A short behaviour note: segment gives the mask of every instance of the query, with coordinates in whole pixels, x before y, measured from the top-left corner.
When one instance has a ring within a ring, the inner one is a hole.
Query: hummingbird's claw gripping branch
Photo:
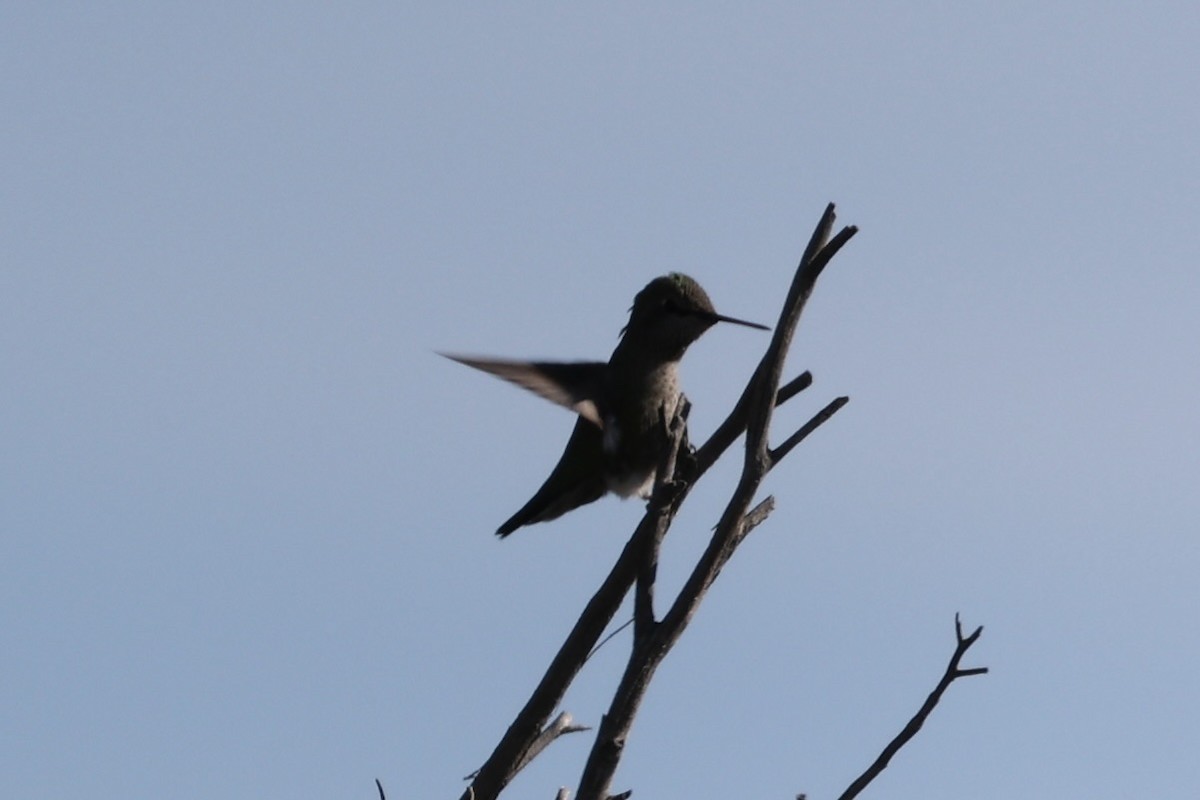
[[[680,499],[685,488],[685,482],[676,478],[680,457],[688,458],[687,419],[692,405],[681,392],[667,418],[668,410],[665,406],[659,410],[663,434],[666,438],[663,456],[657,471],[657,477],[648,511],[658,508],[663,513],[673,515],[674,511],[667,511]],[[655,533],[645,541],[639,566],[634,599],[634,642],[643,641],[655,627],[653,601],[660,547],[668,525],[655,526]]]

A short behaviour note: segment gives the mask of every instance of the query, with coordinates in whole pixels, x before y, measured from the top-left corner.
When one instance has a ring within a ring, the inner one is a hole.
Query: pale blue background
[[[777,441],[838,393],[853,402],[768,479],[779,508],[730,564],[649,694],[616,784],[646,798],[834,796],[862,769],[926,697],[953,647],[953,613],[987,630],[967,662],[993,671],[955,685],[927,728],[870,792],[886,798],[1192,797],[1200,780],[1197,311],[1200,306],[1200,13],[1194,3],[1023,3],[989,4],[527,4],[436,10],[391,4],[7,3],[0,12],[3,171],[0,180],[0,795],[16,798],[373,798],[378,776],[394,798],[455,797],[509,722],[639,516],[640,504],[609,499],[499,544],[490,532],[532,493],[557,457],[573,420],[547,403],[432,355],[438,349],[524,357],[605,358],[634,293],[654,275],[681,268],[697,277],[725,313],[772,323],[796,260],[826,201],[862,230],[821,280],[789,363],[818,382],[777,417]],[[761,332],[715,328],[690,353],[684,371],[698,440],[718,422],[768,339]],[[663,588],[677,586],[733,482],[732,463],[707,478],[668,543]],[[589,739],[561,741],[512,787],[512,797],[546,798],[576,780]],[[596,723],[625,656],[626,633],[591,663],[565,704],[581,721]]]

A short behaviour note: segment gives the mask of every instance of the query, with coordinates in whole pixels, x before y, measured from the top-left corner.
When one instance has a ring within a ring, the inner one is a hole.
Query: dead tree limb
[[[812,383],[808,372],[780,387],[783,363],[801,312],[820,272],[857,229],[849,226],[830,239],[835,213],[831,203],[813,234],[793,280],[771,343],[733,410],[701,448],[677,464],[672,477],[657,486],[646,513],[606,578],[586,606],[531,696],[462,795],[460,800],[493,800],[529,760],[535,742],[635,581],[642,575],[643,587],[635,597],[634,651],[610,710],[604,717],[577,796],[583,800],[605,797],[629,726],[652,672],[685,628],[701,598],[742,539],[767,516],[772,506],[771,497],[749,512],[750,503],[763,477],[791,448],[845,404],[847,398],[838,398],[773,453],[766,443],[771,411]],[[679,507],[699,479],[743,432],[748,432],[743,475],[705,553],[661,622],[653,620],[653,582],[658,548]]]
[[[593,747],[583,771],[577,793],[578,800],[606,800],[634,718],[655,671],[683,633],[711,585],[743,539],[767,514],[774,503],[770,497],[751,512],[750,506],[765,475],[800,440],[790,443],[780,456],[773,458],[767,441],[770,419],[779,395],[783,365],[803,308],[826,264],[857,231],[851,225],[830,240],[835,214],[831,203],[821,219],[798,266],[769,346],[730,416],[697,455],[697,468],[707,469],[744,427],[746,440],[742,474],[706,548],[661,622],[642,620],[642,637],[635,636],[632,651],[608,711],[603,715]],[[804,427],[815,429],[847,401],[840,397]]]
[[[974,675],[986,674],[989,670],[985,667],[961,669],[959,665],[966,652],[979,638],[983,629],[980,625],[968,636],[964,637],[961,621],[956,613],[955,624],[957,644],[955,650],[941,679],[918,711],[895,738],[891,740],[871,765],[840,795],[839,800],[852,800],[887,767],[891,759],[917,734],[940,701],[947,688],[957,679]]]

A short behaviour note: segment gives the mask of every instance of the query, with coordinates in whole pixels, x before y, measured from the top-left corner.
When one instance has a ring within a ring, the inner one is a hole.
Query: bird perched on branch
[[[524,525],[551,520],[575,508],[593,502],[610,491],[622,497],[649,497],[663,453],[662,420],[670,415],[679,401],[678,366],[688,346],[719,321],[767,330],[766,326],[717,314],[704,289],[693,279],[678,272],[651,280],[634,298],[629,320],[608,362],[541,362],[505,360],[444,354],[450,359],[500,377],[574,411],[580,416],[560,459],[543,485],[522,508],[500,526],[495,533],[502,538]]]

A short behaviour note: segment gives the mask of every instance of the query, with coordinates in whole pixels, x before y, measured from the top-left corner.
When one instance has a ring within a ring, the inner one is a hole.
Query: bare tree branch
[[[634,620],[631,617],[602,639],[588,654],[587,658],[590,659],[613,638],[626,628],[633,624]]]
[[[663,429],[666,445],[663,449],[663,456],[657,470],[658,478],[655,493],[674,492],[682,487],[675,477],[680,458],[688,449],[687,428],[686,419],[690,412],[691,405],[684,395],[680,394],[675,407],[667,419],[667,409],[662,409]],[[653,601],[659,554],[666,527],[656,527],[654,534],[645,543],[637,578],[634,599],[634,640],[638,641],[648,635],[654,624]],[[669,503],[669,495],[660,498],[660,502]],[[683,457],[690,458],[690,452]]]
[[[988,673],[988,669],[984,667],[962,669],[958,666],[966,652],[979,638],[983,630],[982,626],[977,627],[969,636],[964,637],[960,619],[956,613],[955,624],[957,644],[955,650],[943,675],[925,702],[904,728],[883,750],[873,763],[840,795],[839,800],[852,800],[887,767],[891,759],[917,734],[940,701],[942,696],[951,683],[960,678]]]
[[[602,584],[587,604],[539,683],[488,759],[475,774],[471,783],[462,794],[460,800],[493,800],[528,761],[525,756],[553,711],[561,701],[568,687],[594,649],[633,584],[648,548],[661,539],[698,474],[689,482],[659,481],[646,513]],[[686,415],[687,405],[681,404],[677,414]]]
[[[547,746],[559,737],[567,734],[591,730],[590,726],[575,725],[571,714],[567,712],[561,712],[538,736],[524,755],[522,761],[516,766],[516,771],[520,771],[542,752]],[[465,777],[465,780],[470,780],[479,775],[477,771]]]
[[[539,735],[525,755],[522,761],[517,767],[518,771],[526,766],[550,744],[559,737],[567,734],[591,730],[589,726],[578,725],[574,724],[572,715],[566,712],[561,712]]]
[[[857,230],[850,225],[831,237],[835,216],[831,203],[816,227],[793,278],[770,344],[731,412],[700,449],[693,452],[687,442],[686,422],[689,406],[681,396],[677,409],[663,409],[663,458],[648,510],[611,570],[568,635],[537,687],[463,794],[461,800],[493,800],[516,775],[551,742],[563,734],[581,730],[564,711],[553,723],[545,724],[580,669],[600,645],[596,644],[632,586],[634,590],[633,641],[629,658],[580,777],[578,800],[628,800],[630,790],[613,796],[609,790],[635,716],[657,668],[684,632],[711,585],[744,539],[769,516],[775,506],[772,495],[750,507],[767,473],[849,401],[838,396],[775,448],[768,446],[768,435],[774,409],[811,385],[813,376],[807,371],[781,386],[783,365],[803,309],[824,267]],[[701,557],[661,619],[656,619],[654,603],[660,545],[677,512],[695,484],[743,432],[746,436],[742,473]],[[957,647],[942,678],[919,711],[840,797],[845,800],[856,797],[918,732],[954,679],[986,673],[988,668],[961,668],[961,659],[982,633],[982,626],[966,637],[956,614]],[[557,796],[566,800],[571,793],[563,786]]]
[[[780,404],[808,385],[803,375],[779,389],[779,375],[799,317],[820,273],[840,248],[858,232],[855,226],[844,227],[830,242],[829,237],[835,218],[834,206],[831,202],[827,207],[805,251],[787,297],[770,346],[734,408],[696,455],[697,469],[702,475],[747,428],[752,392],[763,391],[768,382],[776,394],[776,405]],[[759,381],[759,373],[768,367],[773,374],[769,379]],[[759,421],[764,427],[770,421],[768,416]]]
[[[828,239],[835,217],[832,203],[818,224],[793,279],[770,345],[729,418],[720,426],[710,443],[719,435],[731,442],[744,426],[747,435],[743,472],[709,543],[671,607],[648,636],[636,637],[627,665],[607,712],[602,718],[593,747],[583,771],[577,793],[578,800],[604,800],[624,748],[629,729],[654,672],[686,628],[707,591],[740,542],[769,511],[770,501],[747,513],[755,493],[773,463],[766,443],[771,413],[779,397],[779,382],[786,354],[804,306],[820,274],[834,254],[857,230],[852,227],[845,228],[832,240]],[[724,448],[696,454],[701,471],[716,460]]]
[[[811,386],[813,379],[811,372],[805,371],[791,381],[779,388],[776,398],[776,407],[782,405],[797,394]]]
[[[779,383],[785,356],[801,312],[819,274],[838,249],[857,231],[851,225],[829,239],[835,217],[833,204],[828,206],[797,269],[772,341],[730,415],[694,455],[678,442],[669,450],[678,457],[673,472],[663,469],[646,513],[605,580],[589,602],[527,702],[462,795],[460,800],[493,800],[530,759],[535,742],[635,581],[642,580],[635,598],[635,631],[633,652],[609,712],[603,719],[577,795],[583,800],[602,800],[607,794],[630,723],[654,670],[685,628],[701,598],[740,541],[770,513],[770,498],[751,511],[747,511],[764,474],[803,437],[798,432],[772,456],[765,441],[772,408],[811,385],[811,374],[804,373],[781,387]],[[743,431],[749,431],[743,475],[700,562],[660,623],[654,621],[653,590],[659,546],[679,507],[697,482]],[[811,420],[804,435],[826,421],[836,408]]]
[[[745,534],[747,534],[764,521],[774,509],[775,500],[773,495],[768,495],[765,499],[747,513],[745,517],[743,527]]]
[[[849,402],[849,397],[841,396],[832,401],[779,446],[769,451],[769,460],[772,467],[786,456],[791,450],[840,409]]]
[[[654,535],[658,525],[666,525],[666,519],[655,512],[653,499],[652,508],[643,519],[606,578],[588,603],[552,661],[543,677],[488,759],[480,768],[461,796],[461,800],[493,800],[518,772],[520,765],[527,763],[525,756],[563,696],[619,607],[633,582],[639,561],[638,556],[648,538]]]

